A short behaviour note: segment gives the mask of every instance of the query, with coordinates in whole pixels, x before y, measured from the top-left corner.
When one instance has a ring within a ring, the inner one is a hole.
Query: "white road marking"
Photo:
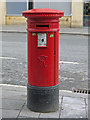
[[[83,63],[73,62],[63,61],[59,61],[60,64],[85,64]],[[6,57],[0,57],[0,59],[5,59],[12,60],[16,60],[18,58]]]
[[[27,86],[16,85],[6,84],[0,84],[0,87],[5,86],[14,87],[18,87],[27,88]]]
[[[73,62],[63,61],[59,61],[59,63],[64,64],[85,64],[83,63]]]
[[[0,59],[4,59],[15,60],[17,58],[7,57],[0,57]]]

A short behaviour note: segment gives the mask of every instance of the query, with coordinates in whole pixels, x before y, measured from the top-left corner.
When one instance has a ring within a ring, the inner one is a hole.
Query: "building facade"
[[[0,12],[1,11],[0,15],[2,16],[1,19],[3,20],[0,20],[0,24],[4,24],[8,25],[15,24],[13,25],[18,24],[26,24],[26,20],[23,16],[22,18],[22,11],[29,10],[27,9],[42,8],[50,8],[59,10],[64,12],[64,17],[63,17],[60,19],[61,23],[60,21],[60,26],[67,27],[82,27],[86,25],[86,17],[87,19],[85,11],[86,10],[85,3],[87,3],[90,1],[88,0],[77,0],[77,2],[74,0],[70,0],[67,2],[62,2],[62,0],[59,0],[59,2],[55,2],[55,0],[48,0],[41,2],[43,1],[37,0],[27,0],[22,2],[16,1],[11,2],[7,0],[3,0],[3,3],[2,0],[0,5],[1,5],[0,10],[1,8]]]

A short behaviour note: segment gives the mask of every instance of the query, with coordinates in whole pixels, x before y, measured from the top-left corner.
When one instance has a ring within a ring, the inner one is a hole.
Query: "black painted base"
[[[57,111],[59,108],[59,85],[55,86],[45,87],[39,87],[28,85],[27,86],[27,107],[31,110],[37,112],[50,112]]]

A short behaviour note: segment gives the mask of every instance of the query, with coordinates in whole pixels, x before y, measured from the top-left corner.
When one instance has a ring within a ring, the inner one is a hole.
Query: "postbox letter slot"
[[[36,25],[36,27],[49,27],[49,25]]]

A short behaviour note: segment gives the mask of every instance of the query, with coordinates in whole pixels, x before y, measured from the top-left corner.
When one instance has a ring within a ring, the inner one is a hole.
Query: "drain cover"
[[[90,94],[90,90],[82,89],[75,89],[77,90],[73,90],[73,92],[77,93]]]

